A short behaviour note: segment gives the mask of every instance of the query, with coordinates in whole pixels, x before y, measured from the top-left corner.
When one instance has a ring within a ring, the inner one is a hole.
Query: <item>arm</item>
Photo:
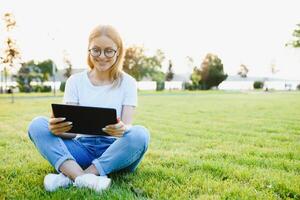
[[[131,126],[131,123],[132,125],[135,109],[135,107],[133,106],[129,106],[125,105],[122,107],[121,120],[125,125],[130,126]]]
[[[118,123],[113,125],[108,125],[102,130],[112,136],[120,137],[123,136],[124,132],[129,129],[132,125],[130,124],[132,123],[135,109],[135,106],[129,106],[125,105],[122,107],[121,120],[118,120]]]

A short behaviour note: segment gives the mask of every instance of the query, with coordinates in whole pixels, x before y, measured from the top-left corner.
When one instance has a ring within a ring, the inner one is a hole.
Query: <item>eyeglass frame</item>
[[[103,51],[101,48],[97,48],[93,47],[95,48],[88,49],[88,51],[91,56],[96,58],[101,56],[102,52],[104,52],[104,56],[107,58],[113,58],[116,54],[117,52],[118,51],[112,48],[108,48],[110,47],[104,49]],[[114,55],[110,57],[106,55],[105,50],[108,50],[106,49],[112,50],[114,53]],[[93,56],[91,52],[93,50],[98,50],[96,51],[100,52],[98,56]]]

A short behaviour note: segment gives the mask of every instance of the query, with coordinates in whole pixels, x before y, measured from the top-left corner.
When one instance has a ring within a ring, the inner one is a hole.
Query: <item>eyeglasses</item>
[[[117,51],[111,48],[106,48],[103,50],[105,57],[110,58],[114,57]],[[102,52],[103,51],[99,48],[93,48],[88,50],[91,56],[96,57],[100,57]]]

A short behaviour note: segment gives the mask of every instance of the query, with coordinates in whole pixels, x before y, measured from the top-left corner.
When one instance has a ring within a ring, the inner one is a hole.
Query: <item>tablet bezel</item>
[[[113,108],[95,107],[84,106],[67,104],[60,104],[52,103],[51,105],[53,114],[55,118],[66,117],[65,121],[71,121],[73,126],[69,133],[83,134],[94,135],[99,135],[110,136],[110,135],[101,130],[107,125],[112,124],[117,124],[117,116],[116,109]]]

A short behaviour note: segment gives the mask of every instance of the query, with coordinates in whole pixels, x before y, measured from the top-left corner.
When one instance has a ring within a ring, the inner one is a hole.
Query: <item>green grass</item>
[[[208,91],[210,92],[144,92],[139,94],[139,105],[135,119],[135,123],[147,126],[151,133],[151,142],[147,153],[142,163],[136,172],[132,174],[114,174],[112,187],[108,191],[98,194],[86,189],[79,189],[72,187],[68,189],[61,189],[53,193],[45,192],[42,184],[44,176],[54,170],[39,154],[28,138],[26,131],[28,125],[32,118],[39,115],[49,116],[51,102],[61,102],[61,94],[57,97],[41,94],[28,97],[24,95],[17,95],[16,102],[12,105],[8,95],[0,95],[0,199],[170,199],[300,199],[300,93],[294,92],[269,93],[259,92],[240,93],[236,92]]]

